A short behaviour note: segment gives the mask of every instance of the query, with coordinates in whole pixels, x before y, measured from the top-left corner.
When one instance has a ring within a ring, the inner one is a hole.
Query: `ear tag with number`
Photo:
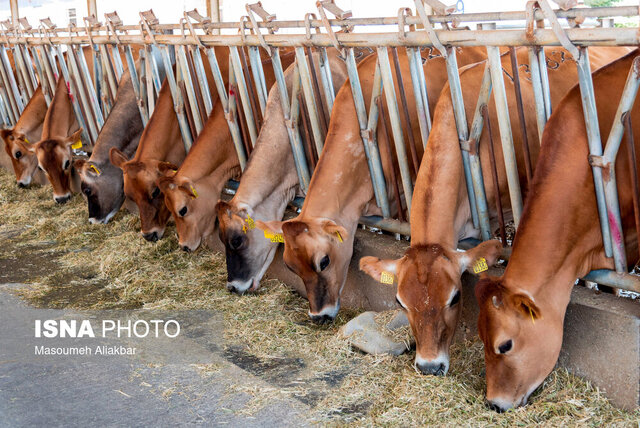
[[[263,233],[265,238],[268,239],[272,242],[277,243],[284,243],[284,238],[282,234],[280,233],[272,233],[269,231],[265,230]]]
[[[529,309],[529,310],[531,318],[533,324],[535,324],[535,321],[532,309],[531,308],[530,306]]]
[[[91,164],[90,167],[95,173],[98,176],[102,175],[101,174],[101,172],[95,165]]]
[[[339,231],[336,231],[335,233],[340,243],[343,243],[344,242],[342,237]]]
[[[390,272],[384,271],[382,271],[380,279],[380,282],[384,284],[392,285],[394,282],[394,274]]]
[[[196,191],[192,185],[190,187],[192,194],[192,198],[194,199],[198,197],[198,195]]]
[[[24,137],[24,139],[25,143],[29,144],[30,143],[26,137]]]
[[[248,230],[251,230],[255,228],[256,227],[255,222],[251,217],[251,216],[247,214],[247,218],[245,221],[246,224],[243,225],[243,232],[246,234]]]
[[[476,274],[483,272],[488,270],[488,266],[485,258],[483,257],[482,257],[477,260],[476,261],[473,266],[473,272]]]
[[[82,144],[81,140],[77,140],[71,147],[73,149],[80,149],[82,148]]]

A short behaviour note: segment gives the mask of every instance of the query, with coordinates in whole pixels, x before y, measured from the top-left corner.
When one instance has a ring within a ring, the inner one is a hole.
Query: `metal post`
[[[210,116],[213,106],[213,104],[210,91],[207,80],[206,73],[205,73],[201,55],[199,48],[196,46],[191,50],[192,54],[194,67],[196,74],[200,91],[202,95],[206,113],[206,117]]]
[[[203,126],[199,110],[194,87],[187,61],[185,46],[176,46],[177,56],[177,68],[179,67],[183,78],[189,103],[191,110],[196,130],[196,134],[198,135],[202,132]]]
[[[89,98],[88,103],[91,105],[93,113],[96,119],[98,129],[101,129],[104,124],[104,118],[102,112],[99,107],[99,103],[97,95],[92,84],[90,76],[82,48],[80,48],[80,53],[77,57],[81,73],[82,71],[82,76],[86,83],[85,84]],[[71,50],[66,54],[70,55],[72,52]]]
[[[323,148],[324,138],[319,122],[318,111],[315,100],[315,96],[312,87],[310,71],[303,47],[295,47],[296,61],[300,75],[301,82],[306,106],[309,113],[312,131],[317,153],[320,157]]]
[[[188,152],[193,144],[193,139],[186,118],[184,100],[180,91],[177,85],[176,79],[174,74],[169,51],[169,46],[158,47],[162,55],[166,77],[172,95],[174,107],[185,146],[185,151]],[[154,79],[157,72],[157,67],[153,55],[149,55],[150,64],[154,65],[153,67]]]
[[[544,97],[546,118],[548,120],[552,112],[550,91],[546,61],[546,57],[545,55],[544,48],[538,46],[537,51],[538,58],[538,62],[540,69],[540,75],[543,93]]]
[[[87,141],[91,141],[88,131],[89,132],[80,108],[77,95],[70,98],[75,115],[78,122],[82,128],[82,137]],[[74,88],[74,84],[71,79],[71,77],[62,53],[61,46],[57,44],[55,47],[62,76],[58,77],[63,79],[68,84],[70,88]],[[76,87],[73,92],[77,94],[78,91]]]
[[[330,116],[332,111],[335,96],[335,90],[333,86],[333,83],[330,65],[327,53],[325,48],[319,48],[320,56],[320,73],[323,90],[327,102],[328,112]]]
[[[146,127],[148,120],[148,114],[146,110],[142,101],[140,84],[130,44],[125,47],[125,55],[128,66],[129,71],[133,88],[137,103],[140,113],[143,126]],[[140,59],[140,67],[142,71],[144,67],[144,62],[142,56]]]
[[[455,48],[446,48],[446,65],[456,126],[459,142],[467,141],[469,134],[467,120],[464,105],[464,101],[461,88]],[[476,200],[470,168],[468,152],[462,150],[462,157],[465,180],[474,227],[479,229],[479,220]]]
[[[257,131],[255,121],[252,113],[251,112],[251,103],[249,99],[249,95],[247,85],[243,74],[242,67],[237,46],[230,46],[231,67],[235,75],[235,78],[238,85],[238,89],[243,106],[246,118],[252,147],[255,147],[257,139]]]
[[[363,145],[367,159],[372,181],[373,189],[377,204],[381,208],[384,218],[390,217],[390,208],[383,168],[380,155],[377,144],[375,140],[375,134],[369,131],[367,113],[356,64],[353,48],[348,48],[346,65],[353,99],[363,141]],[[374,81],[373,92],[380,91],[382,84],[379,64],[377,64],[374,76]]]
[[[33,47],[32,52],[33,59],[36,70],[38,77],[39,82],[38,86],[40,86],[47,106],[51,103],[51,98],[48,93],[45,89],[47,83],[47,79],[44,73],[44,70],[35,47]]]
[[[14,75],[10,66],[4,45],[0,45],[0,74],[2,75],[3,87],[6,88],[8,97],[10,102],[10,106],[16,122],[24,108],[23,103],[18,90]]]
[[[80,69],[77,62],[77,58],[75,54],[75,50],[73,45],[68,45],[67,60],[69,63],[71,80],[69,81],[72,88],[72,94],[76,96],[70,97],[78,103],[79,107],[78,114],[79,112],[78,122],[88,125],[88,133],[89,139],[87,140],[94,144],[97,139],[98,128],[90,111],[91,108],[85,92],[86,85],[86,81],[83,81]]]
[[[421,136],[423,144],[423,148],[426,148],[427,143],[431,128],[431,122],[425,78],[420,54],[418,48],[407,48],[406,51],[409,62],[411,74],[411,79],[413,87],[419,124],[420,126]]]
[[[513,143],[506,92],[504,84],[504,80],[499,48],[496,46],[487,47],[489,67],[490,66],[493,91],[497,114],[504,159],[514,222],[517,229],[522,213],[522,201],[516,157]],[[495,23],[489,23],[487,24],[482,24],[482,29],[495,29]]]
[[[249,47],[249,56],[253,78],[255,83],[262,116],[264,117],[268,94],[268,90],[265,79],[259,48],[251,46],[253,47]]]
[[[542,84],[540,66],[539,61],[539,57],[536,52],[537,47],[528,47],[529,55],[529,62],[531,77],[531,81],[535,107],[539,142],[541,143],[544,128],[547,120],[545,96]]]

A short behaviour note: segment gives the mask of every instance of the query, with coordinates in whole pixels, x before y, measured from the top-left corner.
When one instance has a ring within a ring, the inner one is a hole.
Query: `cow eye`
[[[507,340],[498,347],[500,354],[505,354],[511,350],[513,345],[512,340]]]
[[[70,162],[69,160],[66,160],[63,166],[64,171],[65,170],[69,168]]]
[[[86,196],[90,196],[91,194],[91,189],[88,187],[86,187],[82,190],[83,192]]]
[[[400,307],[401,306],[403,309],[407,309],[406,308],[402,303],[398,297],[396,295],[396,301]]]
[[[451,301],[449,304],[449,306],[453,306],[457,304],[459,302],[461,293],[460,293],[459,289],[455,294],[451,300]]]
[[[324,271],[329,265],[330,263],[330,259],[328,255],[325,255],[321,260],[319,265],[320,271]]]
[[[20,151],[16,151],[15,155],[15,159],[20,159],[22,156],[22,152]]]
[[[38,170],[39,168],[42,172],[46,172],[45,171],[40,164],[39,166],[38,164]]]
[[[151,195],[152,199],[154,199],[159,195],[160,191],[160,190],[157,186],[153,191]]]
[[[187,207],[185,205],[183,208],[179,210],[178,214],[182,217],[186,215],[187,211]]]

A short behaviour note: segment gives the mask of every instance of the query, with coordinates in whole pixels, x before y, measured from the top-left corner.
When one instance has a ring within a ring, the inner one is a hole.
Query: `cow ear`
[[[509,294],[508,299],[510,305],[519,313],[526,318],[530,318],[534,322],[542,317],[539,309],[532,299],[528,296],[520,293],[514,294]]]
[[[112,147],[109,152],[109,158],[111,163],[115,166],[123,170],[123,166],[128,160],[124,153],[122,152],[118,149],[114,147]]]
[[[67,138],[66,143],[67,145],[71,145],[79,141],[81,142],[81,137],[83,130],[84,129],[80,128],[69,137]]]
[[[169,162],[160,162],[158,166],[159,170],[162,175],[169,176],[173,176],[179,167]]]
[[[335,221],[327,220],[322,223],[322,228],[324,232],[331,236],[336,240],[341,243],[348,238],[348,234],[345,228],[336,224]]]
[[[82,169],[86,162],[86,159],[82,158],[76,158],[73,164],[76,171],[82,171]]]
[[[217,215],[218,219],[226,217],[225,216],[229,218],[230,220],[232,217],[233,212],[231,206],[227,201],[219,200],[217,203],[215,208]]]
[[[500,256],[502,251],[502,245],[500,241],[496,240],[490,240],[481,243],[475,247],[465,252],[457,253],[458,261],[461,274],[465,269],[472,273],[480,274],[496,263]]]
[[[158,181],[158,187],[160,191],[166,194],[172,186],[173,184],[173,188],[175,188],[175,184],[173,182],[173,177],[172,177],[164,176],[166,177],[161,177]]]
[[[0,130],[0,135],[2,138],[2,139],[6,141],[9,136],[11,135],[13,130],[9,128],[5,128]]]
[[[264,222],[259,220],[255,220],[256,227],[264,231],[270,232],[273,234],[282,234],[282,227],[284,223],[283,221],[270,221]]]
[[[368,256],[360,258],[359,265],[360,270],[364,272],[375,280],[385,284],[392,285],[395,280],[399,266],[403,259],[388,259],[382,260],[375,257]]]

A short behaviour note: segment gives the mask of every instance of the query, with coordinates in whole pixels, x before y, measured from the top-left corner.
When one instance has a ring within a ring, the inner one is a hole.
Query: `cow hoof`
[[[147,233],[142,235],[144,239],[150,242],[155,242],[159,240],[157,232],[153,231],[155,232]]]

